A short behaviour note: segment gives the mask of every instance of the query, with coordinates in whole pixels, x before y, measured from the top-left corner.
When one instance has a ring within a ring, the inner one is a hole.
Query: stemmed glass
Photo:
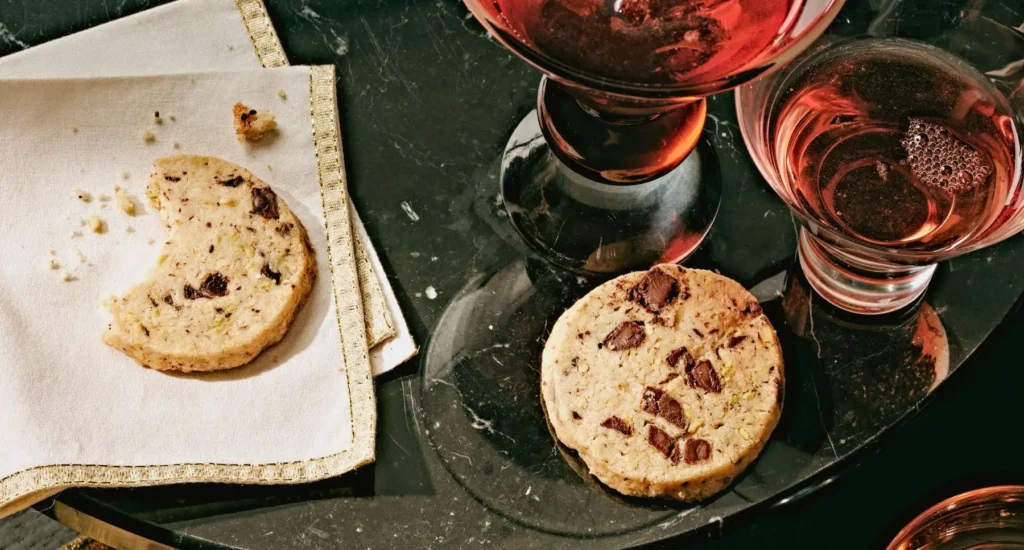
[[[850,39],[826,37],[796,61],[767,78],[745,85],[736,93],[741,132],[757,167],[801,223],[798,252],[801,269],[818,294],[841,309],[862,314],[884,314],[910,306],[924,294],[940,261],[997,243],[1024,229],[1024,195],[1021,191],[1021,124],[1024,114],[1022,90],[1024,49],[1019,17],[993,3],[981,1],[948,6],[960,17],[936,26],[931,36],[915,26],[913,41],[882,24],[872,30],[873,36]],[[918,14],[913,4],[893,4],[903,12],[891,20],[913,21]]]
[[[697,149],[706,117],[706,96],[728,90],[787,62],[814,41],[833,19],[845,0],[465,0],[466,5],[498,41],[545,73],[539,91],[537,115],[528,115],[514,132],[502,159],[501,190],[505,207],[516,230],[542,257],[562,268],[585,274],[614,273],[662,262],[680,262],[700,246],[718,211],[721,183],[715,176],[713,152]]]

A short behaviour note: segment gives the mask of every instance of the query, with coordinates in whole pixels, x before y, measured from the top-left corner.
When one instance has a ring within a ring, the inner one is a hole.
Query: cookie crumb
[[[126,180],[130,179],[130,174],[126,171],[122,171],[121,174],[122,179]]]
[[[148,238],[147,240],[147,244],[152,245],[155,243],[155,239],[151,238]]]
[[[136,206],[134,200],[128,196],[124,189],[118,186],[115,186],[115,194],[118,206],[122,211],[131,216],[136,215]]]
[[[125,231],[125,233],[126,233],[130,234],[135,233],[135,229],[131,226],[126,226]]]
[[[79,200],[86,203],[91,202],[92,198],[91,194],[85,191],[78,188],[72,190],[73,196]]]
[[[268,111],[252,109],[241,102],[237,102],[232,109],[235,131],[237,136],[248,141],[258,141],[263,139],[276,130],[277,124],[273,114]]]
[[[172,114],[173,115],[169,115],[169,119],[173,122],[176,122],[176,116]]]
[[[78,238],[83,236],[83,233],[80,231],[76,230],[71,232],[71,238]]]
[[[159,111],[155,111],[157,112],[154,112],[154,123],[158,125],[162,125],[164,121],[162,117],[160,115]]]
[[[71,282],[77,280],[77,277],[68,272],[65,272],[62,278],[64,282]]]
[[[49,249],[49,253],[51,256],[55,256],[56,254],[56,250],[54,249]]]
[[[286,92],[282,89],[279,89],[277,93],[278,97],[282,100],[286,100],[287,96]]]
[[[180,149],[180,145],[178,141],[177,142],[176,140],[172,142],[172,147],[175,149]]]
[[[74,126],[69,127],[69,128],[72,134],[78,134],[79,129],[75,126]]]
[[[104,194],[100,194],[97,199],[101,202],[106,202],[111,200],[111,196]]]
[[[104,233],[106,229],[106,224],[102,219],[97,216],[91,216],[88,220],[88,224],[91,231],[95,233]]]
[[[141,138],[144,142],[148,144],[156,141],[156,137],[153,132],[148,129],[143,131]]]
[[[56,259],[52,258],[51,258],[49,263],[51,271],[52,270],[56,270],[60,269],[61,265],[60,264]]]
[[[76,247],[75,252],[77,257],[80,263],[87,263],[87,259],[85,255],[78,249]]]
[[[426,297],[431,300],[437,299],[438,295],[438,294],[435,288],[431,286],[428,286],[425,290]]]

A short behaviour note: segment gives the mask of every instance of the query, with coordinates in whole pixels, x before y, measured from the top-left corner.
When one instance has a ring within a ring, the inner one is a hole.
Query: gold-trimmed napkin
[[[50,78],[185,73],[209,71],[232,71],[285,66],[289,63],[261,0],[180,0],[62,38],[0,59],[0,78]],[[418,350],[380,261],[357,213],[353,210],[353,229],[356,239],[356,260],[359,272],[373,375],[383,374],[414,356]]]
[[[0,458],[0,517],[59,489],[75,486],[137,486],[185,482],[298,483],[339,475],[373,460],[376,415],[347,194],[344,180],[333,67],[287,67],[240,72],[119,78],[0,81],[0,183],[6,194],[0,205],[0,257],[0,331]],[[276,190],[306,226],[318,258],[319,275],[313,293],[284,340],[241,369],[197,376],[171,375],[147,369],[99,342],[110,316],[101,306],[102,298],[141,280],[157,259],[163,228],[154,212],[130,216],[98,197],[119,185],[140,198],[153,158],[178,152],[218,156],[247,167]],[[273,110],[281,131],[271,143],[253,146],[237,142],[230,121],[230,107],[239,100]],[[94,215],[104,219],[108,231],[99,235],[81,227],[79,220]],[[71,196],[74,187],[89,191],[95,198],[87,203]],[[143,140],[144,131],[153,133],[156,141]],[[162,125],[153,119],[160,110]]]

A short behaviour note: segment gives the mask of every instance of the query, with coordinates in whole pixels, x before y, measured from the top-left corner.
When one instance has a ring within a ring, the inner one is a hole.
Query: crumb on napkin
[[[106,228],[105,223],[102,219],[97,216],[91,216],[88,220],[88,224],[91,231],[95,233],[104,233]]]
[[[134,200],[128,196],[125,190],[119,186],[115,186],[115,196],[117,200],[118,207],[124,212],[130,216],[134,216],[136,212],[136,206]]]
[[[156,137],[151,130],[147,129],[142,132],[142,140],[146,143],[152,143],[156,141]]]
[[[233,110],[235,132],[240,137],[250,141],[258,141],[264,138],[269,134],[276,130],[277,124],[273,115],[269,111],[252,109],[244,104],[240,102],[234,105]]]
[[[86,203],[91,202],[92,198],[91,194],[85,191],[78,188],[72,190],[73,196],[78,199]]]

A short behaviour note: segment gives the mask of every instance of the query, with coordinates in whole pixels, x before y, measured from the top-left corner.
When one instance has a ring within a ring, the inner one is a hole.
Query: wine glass
[[[835,17],[844,0],[465,0],[466,5],[498,41],[545,73],[539,91],[537,113],[520,122],[505,150],[500,181],[504,206],[515,229],[546,261],[581,274],[606,274],[647,267],[655,263],[682,261],[701,244],[718,211],[721,183],[715,176],[713,151],[698,148],[706,116],[705,96],[727,90],[784,64],[813,42]]]
[[[825,38],[798,60],[770,77],[741,87],[736,97],[742,135],[758,168],[802,225],[797,252],[802,270],[818,294],[840,308],[859,314],[884,314],[914,304],[926,290],[939,262],[1001,241],[1024,229],[1024,196],[1021,192],[1021,137],[1024,40],[1009,12],[992,3],[963,1],[950,4],[948,13],[959,13],[927,35],[920,25],[907,24],[902,30],[895,22],[917,20],[928,15],[913,3],[896,4],[897,13],[872,29],[872,36],[853,39]]]

